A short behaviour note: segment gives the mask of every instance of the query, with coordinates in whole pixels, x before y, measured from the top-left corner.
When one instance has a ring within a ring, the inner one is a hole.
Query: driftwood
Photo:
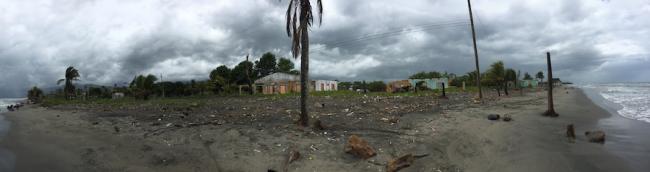
[[[301,155],[298,151],[294,150],[291,150],[288,155],[287,158],[287,159],[284,164],[284,170],[282,171],[287,172],[288,170],[288,168],[289,164],[299,159]]]
[[[408,154],[398,158],[390,160],[386,166],[386,171],[389,172],[396,172],[404,168],[406,168],[412,165],[416,159],[428,156],[428,154],[422,155],[416,155]]]
[[[567,124],[567,129],[566,134],[567,138],[568,138],[572,141],[576,139],[575,130],[573,124],[569,124],[568,126]]]

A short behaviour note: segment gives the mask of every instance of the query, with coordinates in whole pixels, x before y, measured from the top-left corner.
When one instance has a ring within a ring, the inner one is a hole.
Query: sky
[[[25,90],[31,86],[54,87],[58,79],[63,78],[66,67],[73,66],[81,73],[80,83],[89,83],[111,85],[130,81],[137,74],[163,75],[165,80],[207,79],[210,71],[220,65],[234,66],[248,55],[255,60],[267,51],[282,57],[291,58],[299,69],[299,60],[293,59],[289,47],[291,43],[285,29],[285,16],[288,0],[25,0],[0,0],[0,97],[24,97]],[[650,0],[530,0],[522,1],[506,0],[472,1],[481,71],[487,70],[491,63],[501,60],[509,68],[533,74],[541,70],[546,71],[546,52],[551,52],[554,76],[573,82],[650,82]],[[310,31],[310,77],[317,79],[335,79],[343,81],[362,80],[400,80],[418,71],[444,71],[461,75],[475,69],[472,41],[467,2],[462,0],[354,0],[323,0],[324,11],[321,25],[314,25]]]

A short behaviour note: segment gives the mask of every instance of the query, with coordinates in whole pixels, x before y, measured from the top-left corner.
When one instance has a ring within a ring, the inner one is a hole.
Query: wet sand
[[[338,114],[321,114],[323,119],[339,118],[351,122],[338,126],[329,122],[329,127],[322,131],[298,128],[286,121],[276,121],[277,125],[263,126],[259,123],[248,125],[241,123],[229,123],[191,127],[179,127],[152,135],[146,135],[153,126],[131,117],[92,118],[96,113],[65,110],[55,110],[32,106],[5,115],[12,123],[12,128],[1,144],[16,155],[16,171],[264,171],[270,169],[281,171],[289,149],[301,151],[301,159],[286,166],[289,171],[385,171],[384,165],[388,160],[407,153],[428,155],[401,171],[630,171],[629,164],[606,149],[607,144],[588,143],[583,134],[587,130],[598,129],[598,120],[612,116],[594,104],[580,90],[570,90],[566,95],[563,89],[556,91],[556,110],[561,117],[553,118],[540,116],[546,109],[546,99],[544,92],[531,92],[524,96],[514,96],[494,99],[484,104],[462,103],[440,103],[439,108],[431,111],[400,114],[398,123],[391,124],[372,118],[372,113],[364,115],[344,113]],[[356,134],[367,140],[377,151],[377,156],[362,161],[342,151],[346,139],[350,134]],[[571,123],[576,125],[577,142],[570,142],[565,136],[565,126]],[[511,115],[515,121],[490,121],[485,118],[489,114]],[[119,126],[118,132],[113,126]]]

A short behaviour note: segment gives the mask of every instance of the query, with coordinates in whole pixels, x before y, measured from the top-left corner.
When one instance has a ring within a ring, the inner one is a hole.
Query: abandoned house
[[[317,91],[334,91],[338,90],[338,83],[337,81],[327,80],[314,80],[313,82],[312,80],[313,86],[315,86],[314,90]]]
[[[255,81],[255,92],[265,94],[277,94],[296,93],[300,92],[300,79],[299,75],[295,75],[286,73],[273,73],[273,74],[263,77]],[[338,86],[338,81],[320,80],[313,80],[309,83],[310,85],[310,91],[333,91],[337,90]]]
[[[442,88],[443,83],[445,87],[449,87],[449,82],[448,78],[432,78],[430,79],[416,79],[400,80],[389,82],[387,85],[386,90],[388,93],[409,91],[414,88],[414,86],[420,83],[424,86],[431,90],[438,89]]]

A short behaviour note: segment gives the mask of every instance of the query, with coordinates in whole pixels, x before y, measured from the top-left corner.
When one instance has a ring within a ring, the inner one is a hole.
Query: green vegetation
[[[80,76],[78,72],[78,70],[71,66],[67,68],[65,74],[65,78],[57,81],[57,85],[60,85],[61,82],[65,81],[64,92],[66,99],[70,100],[71,99],[72,99],[75,94],[75,87],[73,83],[71,82],[76,81],[77,81]]]
[[[414,74],[410,76],[409,75],[409,79],[424,79],[437,78],[441,78],[442,76],[439,72],[435,71],[427,72],[422,71],[424,72],[419,72]]]
[[[277,68],[279,68],[277,64],[275,55],[269,52],[268,52],[264,54],[263,54],[259,61],[256,61],[254,71],[255,69],[255,76],[260,77],[260,78],[271,74],[276,72],[280,69]]]
[[[150,75],[145,76],[141,75],[135,77],[132,81],[129,86],[129,88],[131,92],[136,99],[148,100],[150,95],[152,94],[154,87],[154,82],[158,80],[155,76],[150,74]]]
[[[28,90],[28,97],[27,95],[28,100],[34,103],[40,103],[43,99],[44,94],[42,90],[35,86],[32,89]]]
[[[541,71],[539,71],[536,75],[536,79],[538,79],[541,83],[543,81],[544,77],[544,73]]]

